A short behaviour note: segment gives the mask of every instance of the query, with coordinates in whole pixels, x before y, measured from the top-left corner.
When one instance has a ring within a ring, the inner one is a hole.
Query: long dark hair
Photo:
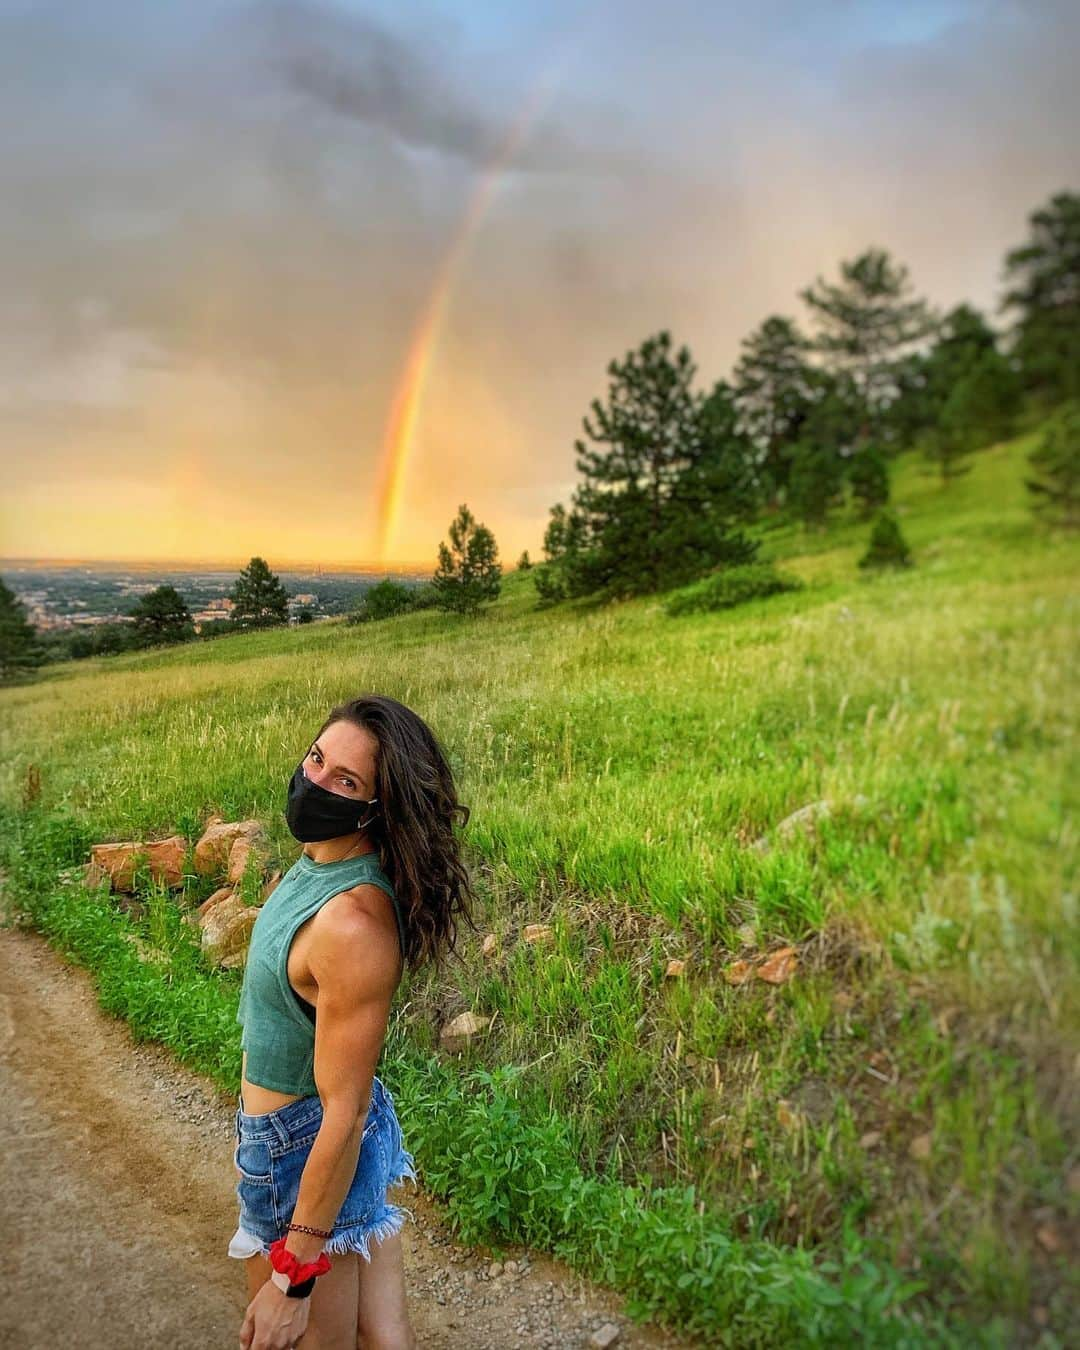
[[[402,911],[406,937],[405,963],[412,971],[431,962],[440,965],[444,956],[455,949],[458,932],[455,913],[459,914],[477,931],[470,908],[474,895],[454,824],[467,825],[471,808],[459,802],[450,766],[436,735],[414,711],[388,695],[366,694],[335,706],[316,734],[315,739],[333,723],[344,719],[370,732],[378,742],[374,787],[379,809],[365,831],[378,850],[380,865],[392,883]]]

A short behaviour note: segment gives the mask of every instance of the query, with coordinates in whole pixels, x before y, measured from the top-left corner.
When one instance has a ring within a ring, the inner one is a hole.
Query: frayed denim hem
[[[400,1156],[402,1167],[396,1174],[392,1174],[388,1181],[388,1186],[395,1186],[400,1184],[407,1178],[413,1181],[415,1187],[419,1187],[419,1180],[415,1164],[414,1154],[402,1149]]]
[[[328,1239],[324,1245],[324,1251],[331,1255],[355,1252],[371,1263],[369,1244],[372,1240],[378,1243],[397,1234],[402,1228],[406,1217],[412,1217],[411,1212],[397,1205],[387,1204],[382,1207],[379,1218],[368,1227],[361,1230],[358,1226],[344,1230]]]

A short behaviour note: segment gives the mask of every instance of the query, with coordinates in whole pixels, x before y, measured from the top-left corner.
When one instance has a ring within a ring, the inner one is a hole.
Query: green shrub
[[[871,534],[867,551],[859,561],[858,566],[862,568],[893,566],[900,567],[912,566],[912,560],[910,551],[901,531],[898,521],[891,511],[881,511],[875,521]]]
[[[368,589],[363,598],[349,616],[350,623],[359,623],[389,618],[408,611],[413,607],[412,587],[385,578]]]
[[[721,568],[698,581],[673,592],[665,602],[665,612],[670,615],[679,615],[690,612],[720,610],[780,592],[800,589],[803,583],[793,576],[778,570],[770,563],[753,563]]]

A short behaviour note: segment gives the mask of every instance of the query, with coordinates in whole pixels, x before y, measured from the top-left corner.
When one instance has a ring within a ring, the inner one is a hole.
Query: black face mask
[[[374,798],[369,801],[351,798],[329,791],[316,784],[305,775],[302,762],[296,768],[289,784],[285,815],[290,832],[301,842],[319,842],[343,836],[368,825],[372,817],[363,820],[364,809],[372,806],[378,799]]]

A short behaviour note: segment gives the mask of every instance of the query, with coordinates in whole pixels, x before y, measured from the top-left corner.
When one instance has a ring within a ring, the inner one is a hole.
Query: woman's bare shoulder
[[[365,882],[335,895],[319,909],[311,926],[312,936],[327,956],[332,957],[337,949],[344,954],[358,946],[370,955],[379,955],[392,970],[396,968],[400,947],[397,925],[390,898],[380,886]]]

